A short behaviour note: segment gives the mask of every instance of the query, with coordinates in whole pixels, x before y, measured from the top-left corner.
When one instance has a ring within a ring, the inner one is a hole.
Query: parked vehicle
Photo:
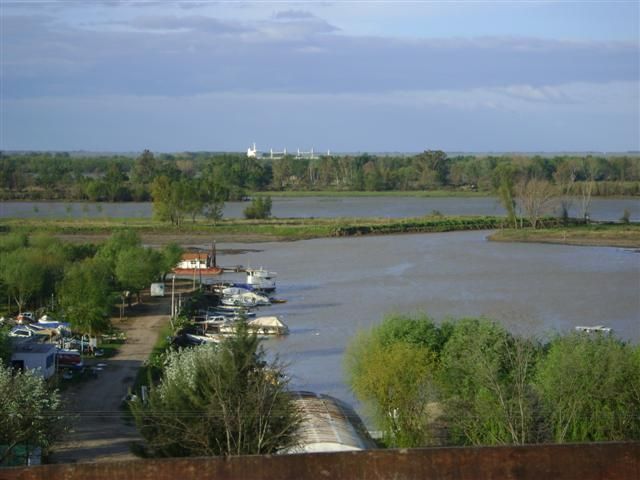
[[[79,351],[74,349],[67,349],[57,348],[56,359],[58,368],[82,368],[84,365],[81,355]]]

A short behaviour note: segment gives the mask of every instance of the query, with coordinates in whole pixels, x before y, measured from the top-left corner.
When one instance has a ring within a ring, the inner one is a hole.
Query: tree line
[[[101,245],[65,243],[49,235],[28,236],[21,234],[8,234],[0,238],[0,298],[5,299],[4,310],[7,315],[18,314],[28,309],[38,312],[46,312],[61,320],[69,322],[73,332],[93,337],[111,330],[110,319],[119,304],[124,306],[125,301],[149,286],[152,281],[161,280],[175,266],[182,254],[181,248],[175,244],[169,244],[159,251],[144,247],[136,232],[124,230],[116,232]],[[66,423],[59,394],[48,386],[43,378],[33,371],[17,372],[10,367],[11,347],[7,333],[8,327],[0,326],[0,434],[0,466],[16,459],[18,450],[23,447],[41,447],[45,451],[64,433]]]
[[[178,262],[183,251],[177,244],[169,244],[159,251],[143,246],[137,233],[129,230],[115,231],[102,245],[65,243],[49,235],[7,234],[0,239],[0,298],[6,299],[5,310],[8,314],[19,313],[29,309],[49,312],[69,322],[74,331],[91,336],[109,331],[110,326],[109,319],[115,306],[137,295],[154,281],[161,280]]]
[[[499,325],[486,319],[471,318],[437,324],[425,315],[414,317],[393,314],[372,330],[360,333],[349,345],[345,359],[348,381],[357,397],[364,403],[383,436],[386,445],[396,447],[415,447],[440,444],[455,445],[490,445],[635,440],[640,438],[640,347],[621,341],[610,335],[588,335],[579,332],[555,336],[547,342],[512,334]]]
[[[174,183],[184,189],[185,203],[201,198],[211,207],[211,215],[215,216],[215,205],[222,201],[242,199],[254,191],[321,190],[350,191],[407,191],[445,189],[478,191],[490,193],[498,191],[505,170],[511,169],[520,176],[542,180],[558,185],[573,177],[573,194],[578,194],[581,182],[595,181],[594,195],[640,195],[640,159],[637,155],[615,156],[477,156],[465,155],[449,156],[441,151],[426,151],[416,155],[395,156],[353,155],[324,156],[313,159],[299,159],[289,155],[279,159],[249,158],[242,154],[224,153],[207,153],[155,154],[147,150],[137,156],[85,156],[66,153],[0,153],[0,195],[6,199],[50,199],[104,201],[149,201],[162,187]]]

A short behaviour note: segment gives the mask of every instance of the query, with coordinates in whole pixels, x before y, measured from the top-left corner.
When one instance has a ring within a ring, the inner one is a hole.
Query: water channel
[[[436,198],[414,197],[379,197],[274,197],[272,212],[275,217],[288,218],[315,217],[319,218],[334,217],[386,217],[391,218],[421,216],[437,211],[445,215],[504,215],[504,210],[495,197],[452,197]],[[66,202],[21,202],[7,201],[0,203],[0,218],[14,217],[19,218],[150,218],[152,214],[152,204],[135,202],[118,203]],[[636,198],[598,198],[593,198],[589,214],[593,220],[616,221],[622,216],[625,209],[629,211],[633,221],[640,221],[640,201]],[[248,202],[227,202],[223,213],[225,218],[241,218]],[[575,198],[570,210],[571,216],[580,216],[579,199]]]
[[[287,299],[288,303],[264,308],[261,313],[280,315],[292,331],[288,337],[266,341],[266,347],[289,363],[295,387],[332,394],[348,401],[354,401],[343,379],[343,354],[346,346],[358,330],[379,324],[386,312],[426,312],[438,321],[448,317],[483,316],[496,320],[514,332],[544,337],[555,332],[569,332],[577,325],[608,325],[619,337],[635,342],[640,341],[640,254],[632,250],[615,248],[490,242],[485,239],[488,233],[480,231],[353,238],[334,238],[282,243],[240,244],[218,245],[223,248],[256,249],[250,253],[218,256],[221,265],[247,264],[267,267],[278,272],[277,296]]]

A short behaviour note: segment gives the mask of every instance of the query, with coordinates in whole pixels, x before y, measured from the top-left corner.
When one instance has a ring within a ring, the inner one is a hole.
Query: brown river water
[[[281,243],[241,244],[219,244],[220,249],[239,248],[258,250],[238,255],[218,255],[219,264],[262,266],[278,273],[277,297],[287,299],[288,303],[262,308],[261,315],[278,314],[290,328],[290,336],[265,341],[265,347],[290,364],[294,387],[332,394],[349,401],[355,401],[343,379],[343,355],[346,346],[359,329],[366,329],[378,324],[388,312],[425,312],[438,321],[449,317],[484,316],[498,321],[511,331],[543,338],[555,332],[569,332],[577,325],[605,325],[613,328],[617,336],[633,342],[640,342],[640,254],[632,250],[607,247],[582,247],[544,244],[500,243],[486,241],[487,231],[347,238],[333,238]],[[239,274],[231,274],[226,279],[243,279]]]

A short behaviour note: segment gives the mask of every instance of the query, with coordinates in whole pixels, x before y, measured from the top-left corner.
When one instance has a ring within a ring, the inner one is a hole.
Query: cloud
[[[212,33],[240,33],[248,30],[236,22],[224,21],[212,17],[191,15],[193,16],[146,16],[138,17],[129,22],[124,23],[137,29],[162,30],[166,31],[177,30],[200,31]]]
[[[280,20],[288,20],[313,19],[317,17],[312,13],[307,11],[297,10],[287,10],[285,11],[280,11],[275,13],[274,18]]]
[[[407,39],[350,36],[341,33],[321,19],[310,19],[245,23],[223,20],[203,15],[173,16],[138,16],[131,20],[95,26],[72,27],[48,16],[6,16],[3,20],[3,78],[5,98],[58,95],[118,94],[183,96],[209,92],[256,91],[327,94],[348,93],[372,94],[401,91],[456,90],[509,87],[511,97],[532,99],[554,95],[553,90],[539,90],[549,85],[577,83],[602,83],[637,80],[640,75],[640,47],[632,42],[577,42],[514,37]]]

